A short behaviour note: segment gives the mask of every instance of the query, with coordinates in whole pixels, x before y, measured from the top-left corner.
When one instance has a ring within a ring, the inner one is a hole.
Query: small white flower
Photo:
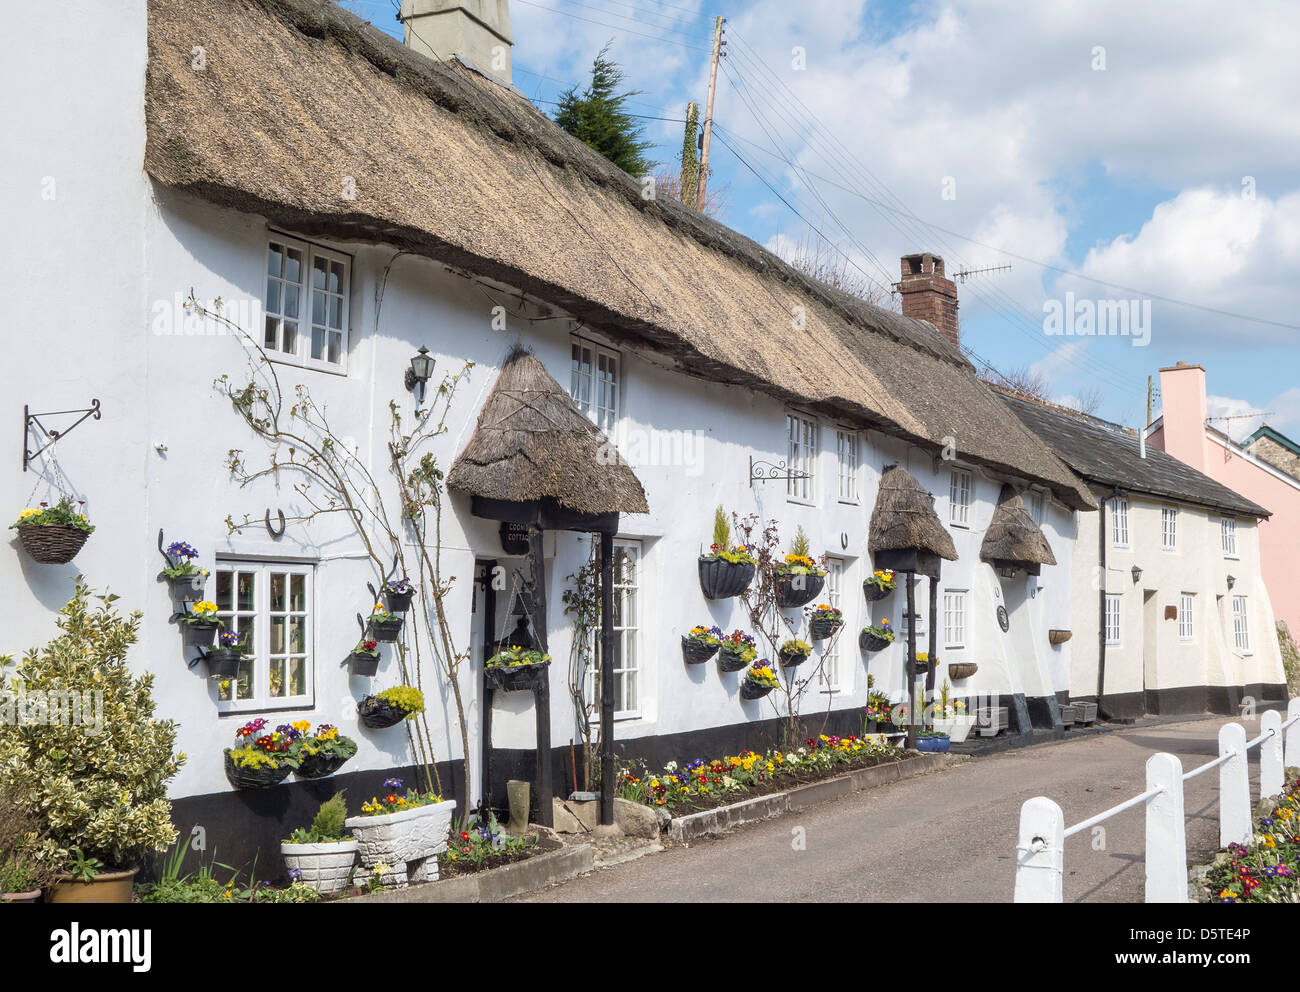
[[[670,773],[674,773],[677,769],[677,763],[674,761],[670,761],[666,766],[666,771]]]

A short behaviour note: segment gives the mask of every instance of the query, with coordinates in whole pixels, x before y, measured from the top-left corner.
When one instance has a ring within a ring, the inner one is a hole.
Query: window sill
[[[295,697],[291,700],[286,700],[274,703],[254,700],[240,700],[236,702],[218,702],[218,716],[242,716],[252,713],[262,712],[309,711],[316,709],[314,700],[308,697]]]
[[[862,505],[861,500],[857,499],[848,499],[842,498],[837,501],[840,505],[845,505],[859,507]]]
[[[265,352],[267,359],[270,363],[290,368],[316,372],[343,377],[347,378],[347,371],[345,367],[334,366],[326,363],[295,361],[281,356],[280,353]]]
[[[816,508],[818,504],[814,501],[787,496],[787,503],[813,508]]]
[[[1239,561],[1241,560],[1240,554],[1224,554],[1224,560]]]
[[[967,530],[971,530],[971,524],[967,523],[962,523],[950,520],[949,525],[954,528],[958,529]]]

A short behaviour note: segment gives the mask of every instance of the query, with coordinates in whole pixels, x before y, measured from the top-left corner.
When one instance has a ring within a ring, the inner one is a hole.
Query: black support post
[[[603,531],[600,535],[601,617],[600,709],[601,717],[601,790],[600,821],[602,825],[613,825],[615,821],[614,809],[615,773],[613,718],[614,710],[614,688],[611,673],[615,653],[613,622],[614,599],[613,592],[614,578],[613,574],[614,534]]]
[[[921,715],[916,712],[915,686],[916,660],[915,605],[915,572],[906,572],[906,608],[909,619],[906,668],[907,702],[909,717],[907,726],[906,747],[914,750],[916,743],[916,727]]]
[[[938,586],[939,582],[938,576],[933,576],[928,579],[929,593],[929,617],[928,656],[930,660],[930,667],[927,676],[927,692],[930,696],[935,692],[936,686],[938,661],[937,652]]]
[[[547,667],[541,680],[534,692],[536,727],[536,743],[538,822],[547,828],[554,826],[549,681],[550,668]],[[532,610],[533,632],[539,650],[548,653],[546,585],[542,527],[534,525],[529,529],[529,541],[532,582]]]

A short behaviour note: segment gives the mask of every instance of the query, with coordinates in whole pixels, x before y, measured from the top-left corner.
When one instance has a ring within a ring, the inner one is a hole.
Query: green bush
[[[305,830],[301,828],[294,830],[286,843],[297,844],[310,844],[335,842],[347,839],[344,825],[347,815],[343,792],[339,791],[321,805],[309,828]]]

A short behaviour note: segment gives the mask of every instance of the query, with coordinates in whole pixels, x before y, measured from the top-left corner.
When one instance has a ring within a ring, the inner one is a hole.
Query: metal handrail
[[[1223,764],[1237,756],[1237,752],[1234,750],[1227,752],[1216,759],[1185,773],[1182,777],[1184,782],[1189,780],[1205,772],[1213,769]]]
[[[1162,787],[1156,787],[1073,826],[1064,831],[1064,837],[1068,838],[1090,827],[1124,811],[1145,802],[1167,791]]]

